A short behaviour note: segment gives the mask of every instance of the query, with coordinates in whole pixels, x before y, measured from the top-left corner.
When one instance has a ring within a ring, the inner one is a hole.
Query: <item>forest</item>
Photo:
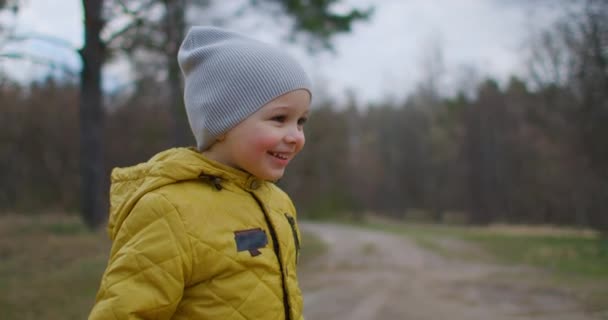
[[[415,90],[405,99],[363,105],[355,99],[338,103],[330,97],[317,97],[306,130],[307,140],[305,148],[278,184],[292,196],[302,218],[362,218],[371,213],[399,219],[418,219],[435,222],[486,225],[494,223],[560,225],[590,228],[608,233],[608,13],[608,1],[586,0],[582,9],[567,11],[554,25],[531,36],[527,51],[521,53],[529,75],[513,75],[506,84],[492,78],[462,80],[461,89],[447,96],[438,86],[441,52],[428,52],[429,69]],[[99,225],[105,219],[110,172],[113,167],[134,165],[167,148],[193,144],[180,100],[179,75],[172,58],[187,25],[184,16],[186,5],[204,7],[208,1],[131,1],[128,6],[118,0],[86,11],[87,42],[79,52],[85,65],[81,74],[55,72],[43,79],[24,85],[0,70],[0,213],[38,214],[66,212],[83,214],[89,225]],[[354,10],[342,16],[323,15],[315,16],[298,1],[252,1],[252,8],[269,5],[294,19],[294,30],[313,35],[313,47],[331,46],[331,34],[349,31],[350,23],[373,18],[372,10]],[[117,55],[127,56],[137,72],[131,91],[101,92],[94,64],[100,65]],[[103,27],[94,23],[130,16],[131,22],[100,43],[100,36],[87,38]],[[3,10],[18,11],[19,1],[0,1]],[[10,37],[10,26],[2,26],[3,41],[20,41]],[[99,106],[91,108],[91,101],[99,101]],[[83,168],[94,162],[95,168]],[[98,212],[87,216],[86,210]],[[85,1],[89,6],[98,1]],[[334,26],[329,30],[318,26]]]

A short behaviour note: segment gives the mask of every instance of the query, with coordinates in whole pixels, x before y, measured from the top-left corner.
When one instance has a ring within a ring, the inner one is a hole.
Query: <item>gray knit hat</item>
[[[181,45],[178,55],[178,61],[185,79],[184,99],[189,122],[199,150],[205,150],[215,142],[216,137],[225,133],[270,101],[288,92],[299,89],[305,89],[310,92],[311,82],[302,67],[291,57],[278,49],[235,32],[212,27],[197,26],[190,29]]]

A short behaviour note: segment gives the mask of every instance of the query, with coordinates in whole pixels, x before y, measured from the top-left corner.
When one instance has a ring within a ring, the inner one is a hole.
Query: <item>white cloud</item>
[[[76,72],[80,69],[80,61],[76,51],[82,44],[82,9],[79,1],[63,1],[59,4],[55,1],[39,1],[25,1],[15,20],[17,36],[29,37],[32,39],[24,41],[12,42],[2,47],[2,53],[17,53],[30,57],[33,62],[28,58],[22,61],[4,59],[0,61],[0,65],[19,81],[23,82],[46,75],[54,70],[61,73],[66,69]],[[55,67],[49,68],[48,64]]]
[[[308,57],[303,50],[287,45],[303,62],[305,66],[315,78],[324,79],[327,92],[333,96],[343,97],[346,89],[353,89],[357,98],[363,101],[382,101],[387,96],[402,98],[410,92],[421,76],[420,58],[429,42],[438,39],[442,49],[448,71],[456,77],[457,71],[464,65],[476,66],[481,73],[503,79],[521,69],[521,50],[530,28],[546,26],[555,15],[555,11],[533,11],[526,5],[504,5],[502,1],[479,0],[431,0],[423,1],[387,0],[383,1],[363,0],[348,0],[347,3],[363,8],[373,5],[377,8],[371,21],[358,23],[351,34],[335,36],[336,55],[321,53],[314,57]],[[18,19],[18,29],[23,32],[35,32],[63,38],[76,47],[81,47],[83,37],[81,4],[78,0],[50,1],[27,1]],[[38,44],[29,43],[24,49],[63,61],[78,69],[80,65],[75,53]],[[267,40],[273,38],[270,34],[258,34],[259,38]],[[120,76],[114,73],[111,81],[120,81]],[[345,7],[340,5],[339,10],[345,11]]]
[[[81,2],[76,0],[62,1],[49,1],[34,0],[30,1],[25,1],[22,9],[20,10],[18,20],[18,29],[24,32],[33,32],[58,37],[64,39],[75,47],[82,47],[83,39],[83,30],[82,26],[83,20]]]

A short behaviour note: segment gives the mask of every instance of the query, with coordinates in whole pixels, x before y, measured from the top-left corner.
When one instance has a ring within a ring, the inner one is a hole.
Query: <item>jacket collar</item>
[[[138,200],[146,194],[163,186],[183,181],[188,181],[200,179],[206,179],[218,189],[227,188],[239,188],[251,192],[266,186],[271,182],[264,181],[246,172],[209,159],[193,148],[174,148],[159,153],[146,162],[128,168],[116,168],[112,171],[110,197],[110,216],[108,224],[108,232],[113,240],[124,220]]]
[[[199,176],[201,179],[208,180],[218,189],[222,189],[222,183],[226,181],[230,182],[247,191],[253,191],[258,189],[268,182],[258,178],[250,173],[241,170],[224,164],[206,157],[193,148],[189,148],[187,149],[195,153],[201,162],[201,171]]]

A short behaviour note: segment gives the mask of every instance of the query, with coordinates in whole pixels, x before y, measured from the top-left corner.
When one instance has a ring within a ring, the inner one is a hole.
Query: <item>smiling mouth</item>
[[[289,159],[288,155],[284,154],[285,153],[272,152],[268,152],[268,154],[270,154],[272,156],[282,160],[287,160]]]

